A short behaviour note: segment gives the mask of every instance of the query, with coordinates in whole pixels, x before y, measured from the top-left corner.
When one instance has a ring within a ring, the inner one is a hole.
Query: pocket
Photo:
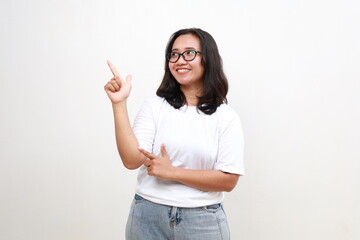
[[[208,212],[217,212],[220,208],[221,210],[221,203],[217,203],[219,204],[214,204],[202,207],[204,208],[202,209]]]
[[[137,203],[145,201],[145,199],[139,195],[137,194],[135,194],[134,199],[135,203]]]
[[[206,209],[209,209],[207,210],[212,209],[216,209],[220,208],[221,204],[219,203],[220,204],[215,204],[207,206],[206,205]]]

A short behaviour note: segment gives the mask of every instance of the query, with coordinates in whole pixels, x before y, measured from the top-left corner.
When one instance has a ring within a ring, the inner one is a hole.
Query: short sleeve
[[[156,129],[154,114],[153,109],[153,105],[151,100],[146,100],[138,112],[135,118],[133,126],[133,131],[138,141],[140,147],[144,149],[149,152],[152,152],[154,140]]]
[[[233,109],[226,105],[225,105],[221,111],[219,131],[219,148],[217,160],[215,164],[215,169],[221,171],[235,174],[244,175],[244,140],[242,128],[240,119],[237,113]]]

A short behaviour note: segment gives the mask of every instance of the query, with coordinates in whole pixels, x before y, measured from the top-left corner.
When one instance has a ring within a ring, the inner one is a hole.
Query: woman
[[[165,73],[161,84],[154,97],[145,102],[137,115],[132,129],[128,117],[126,101],[131,89],[131,75],[127,76],[125,82],[110,62],[108,64],[114,76],[105,86],[105,90],[111,100],[114,114],[117,145],[124,166],[130,169],[139,169],[136,193],[131,208],[126,229],[126,239],[160,240],[165,239],[229,239],[230,235],[222,203],[225,191],[229,192],[236,186],[239,176],[243,174],[243,138],[239,117],[232,108],[227,105],[226,95],[228,90],[228,83],[223,71],[221,58],[215,41],[210,34],[200,29],[192,28],[179,30],[172,35],[166,49]]]

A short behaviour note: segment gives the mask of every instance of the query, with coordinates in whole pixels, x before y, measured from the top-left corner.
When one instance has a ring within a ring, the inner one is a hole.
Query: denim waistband
[[[217,209],[217,208],[221,207],[222,204],[221,203],[217,203],[215,204],[214,204],[203,206],[198,207],[199,208],[213,209]],[[134,199],[138,201],[143,200],[145,200],[150,202],[152,202],[144,198],[137,194],[135,194]],[[190,208],[188,207],[179,207],[182,208]],[[155,203],[153,202],[151,203],[157,204],[159,203]],[[198,208],[196,207],[194,207],[194,208]],[[158,204],[161,205],[163,204]]]

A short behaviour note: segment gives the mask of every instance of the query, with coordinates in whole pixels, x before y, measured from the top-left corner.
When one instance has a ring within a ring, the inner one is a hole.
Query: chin
[[[191,81],[184,79],[179,79],[181,80],[177,79],[177,82],[181,85],[185,85],[183,86],[190,84],[191,82]]]

